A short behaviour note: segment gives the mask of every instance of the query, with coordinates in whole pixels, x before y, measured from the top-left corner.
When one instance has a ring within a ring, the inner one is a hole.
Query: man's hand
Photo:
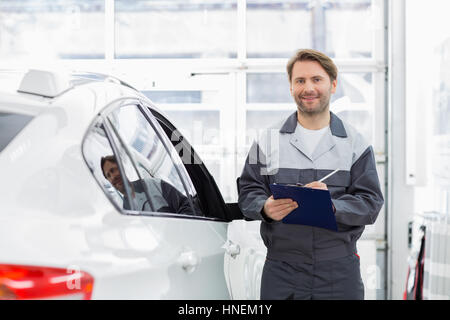
[[[315,181],[303,186],[306,187],[307,187],[315,189],[328,190],[327,185],[321,182]],[[332,204],[333,212],[336,213],[336,209],[334,205],[335,204]]]
[[[313,182],[312,182],[306,185],[303,186],[306,187],[307,187],[315,189],[328,190],[327,186],[326,184],[322,182],[315,181]]]
[[[266,201],[264,205],[264,213],[270,218],[276,221],[280,221],[292,211],[298,207],[297,203],[291,199],[279,199],[275,200],[272,195]]]

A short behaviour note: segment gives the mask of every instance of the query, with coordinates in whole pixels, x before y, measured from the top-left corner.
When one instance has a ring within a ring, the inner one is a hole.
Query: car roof
[[[36,115],[43,111],[56,106],[65,108],[65,105],[58,102],[65,100],[69,97],[75,97],[79,88],[89,86],[89,91],[112,101],[126,95],[147,99],[144,95],[130,85],[115,77],[108,75],[98,73],[86,72],[68,72],[65,74],[61,71],[52,71],[31,69],[26,72],[22,71],[0,70],[0,111],[23,113],[31,115]],[[95,113],[109,102],[104,99],[100,99],[106,104],[102,106],[99,100],[96,106],[88,106],[78,105],[77,108],[85,108]],[[150,105],[155,108],[153,104]]]

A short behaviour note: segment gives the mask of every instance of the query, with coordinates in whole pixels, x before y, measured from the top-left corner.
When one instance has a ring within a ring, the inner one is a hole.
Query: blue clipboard
[[[330,191],[326,190],[315,189],[293,185],[271,184],[269,186],[273,195],[274,199],[279,199],[288,198],[292,199],[298,203],[298,208],[294,210],[282,220],[283,223],[292,224],[297,224],[323,228],[338,232],[336,220],[332,206]]]

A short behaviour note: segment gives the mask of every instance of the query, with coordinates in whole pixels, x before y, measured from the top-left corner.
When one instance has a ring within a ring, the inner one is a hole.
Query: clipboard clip
[[[290,184],[272,183],[276,185],[291,186],[300,187],[304,187],[304,185],[302,183]]]
[[[337,169],[335,170],[329,174],[319,180],[318,181],[318,182],[322,182],[330,177],[340,170],[341,169]],[[291,186],[304,187],[304,184],[300,183],[296,183],[294,184],[278,184],[280,185]],[[273,183],[276,184],[278,183]]]

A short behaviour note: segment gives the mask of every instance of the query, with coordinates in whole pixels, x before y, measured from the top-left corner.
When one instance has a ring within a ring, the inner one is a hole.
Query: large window
[[[291,56],[292,52],[299,48],[314,48],[323,52],[334,58],[351,58],[372,57],[374,33],[374,14],[371,0],[335,1],[321,0],[312,1],[304,0],[273,1],[269,0],[247,0],[247,50],[249,58],[287,58]]]
[[[217,1],[203,0],[139,1],[115,0],[116,58],[235,58],[237,54],[236,31],[236,0],[223,0]]]
[[[105,21],[104,0],[71,0],[67,1],[57,0],[1,0],[0,5],[0,59],[4,60],[15,59],[22,59],[38,63],[56,59],[100,59],[104,58],[105,33],[104,29]]]

